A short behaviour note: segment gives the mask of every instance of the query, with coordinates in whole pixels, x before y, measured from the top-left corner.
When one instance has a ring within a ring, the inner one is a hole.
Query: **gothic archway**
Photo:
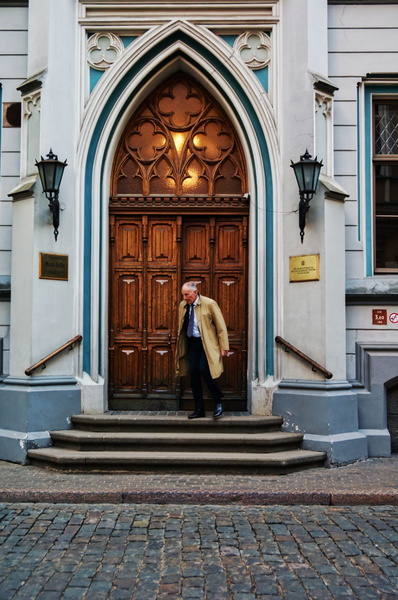
[[[187,381],[180,387],[174,376],[174,347],[176,336],[176,316],[182,282],[191,279],[197,281],[201,292],[216,299],[224,312],[229,332],[232,353],[226,364],[223,386],[229,408],[246,409],[247,349],[247,256],[249,206],[245,198],[247,190],[246,166],[240,143],[226,115],[204,88],[185,74],[179,73],[162,84],[142,103],[129,122],[122,135],[114,157],[111,181],[110,216],[109,404],[111,408],[139,409],[144,408],[175,408],[180,401],[182,407],[189,407],[190,395]]]

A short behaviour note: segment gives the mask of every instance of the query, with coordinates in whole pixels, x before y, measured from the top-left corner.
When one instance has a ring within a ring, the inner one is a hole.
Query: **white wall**
[[[358,220],[358,201],[363,205],[363,198],[358,198],[358,179],[361,175],[358,171],[357,136],[358,106],[357,102],[358,84],[367,73],[398,73],[398,5],[394,4],[360,5],[329,5],[328,12],[329,63],[329,77],[339,88],[335,95],[334,113],[335,165],[335,177],[350,195],[345,204],[346,226],[346,275],[349,290],[361,286],[368,290],[378,286],[384,287],[398,281],[398,277],[382,276],[367,278],[367,284],[360,283],[366,274],[364,270],[365,260],[363,244],[359,241]],[[397,325],[373,326],[372,321],[372,308],[386,308],[389,315],[395,307],[375,306],[349,306],[347,310],[347,378],[355,379],[355,341],[394,342],[398,344]]]
[[[16,88],[26,79],[28,9],[20,7],[0,7],[0,82],[2,86],[2,103],[21,102],[21,97]],[[0,174],[0,278],[10,278],[11,266],[11,235],[12,213],[12,201],[7,194],[19,183],[20,169],[20,128],[3,127],[3,111],[1,106],[1,151]],[[9,341],[10,307],[8,302],[0,302],[0,337],[4,339],[4,371],[8,374],[9,356]]]

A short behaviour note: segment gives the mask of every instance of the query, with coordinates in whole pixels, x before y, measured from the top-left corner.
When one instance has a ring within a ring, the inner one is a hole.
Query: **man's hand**
[[[221,353],[222,356],[224,357],[228,357],[229,353],[230,352],[226,350],[222,350]]]

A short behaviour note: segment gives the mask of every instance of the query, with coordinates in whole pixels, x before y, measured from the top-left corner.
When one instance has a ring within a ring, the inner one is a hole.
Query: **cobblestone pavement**
[[[0,502],[30,502],[145,503],[168,504],[172,503],[189,504],[249,504],[253,505],[288,504],[346,505],[363,504],[398,505],[398,454],[390,458],[372,459],[338,468],[317,468],[281,476],[269,475],[198,474],[142,473],[70,473],[53,471],[33,466],[26,466],[0,461]]]
[[[99,600],[103,599],[116,600],[258,600],[275,599],[294,600],[317,599],[321,600],[372,599],[393,600],[398,598],[398,509],[390,506],[330,507],[314,506],[300,507],[216,506],[135,504],[125,505],[97,504],[1,504],[0,511],[0,600]]]

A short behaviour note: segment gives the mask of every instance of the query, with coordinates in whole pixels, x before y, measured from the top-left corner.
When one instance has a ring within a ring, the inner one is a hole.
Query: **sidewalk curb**
[[[212,491],[179,491],[149,490],[100,492],[80,491],[46,491],[12,490],[2,489],[0,493],[0,503],[37,503],[100,504],[104,503],[115,504],[184,504],[207,505],[251,505],[255,506],[286,505],[322,505],[326,506],[371,505],[385,505],[398,506],[398,490],[384,491],[376,490],[355,492],[339,491],[328,492],[324,491],[314,492],[280,492],[240,490],[234,492]]]

